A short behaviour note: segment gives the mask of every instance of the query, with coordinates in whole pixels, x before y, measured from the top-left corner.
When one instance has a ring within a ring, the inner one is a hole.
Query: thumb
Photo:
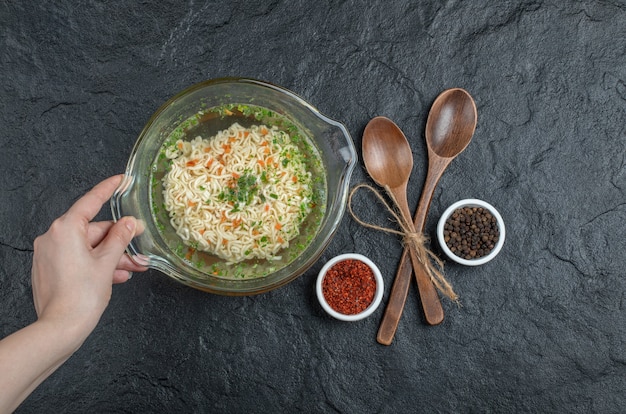
[[[110,228],[106,236],[102,241],[95,249],[101,256],[105,256],[109,260],[116,264],[118,263],[119,259],[125,251],[128,245],[136,233],[137,221],[134,217],[130,216],[122,218]]]

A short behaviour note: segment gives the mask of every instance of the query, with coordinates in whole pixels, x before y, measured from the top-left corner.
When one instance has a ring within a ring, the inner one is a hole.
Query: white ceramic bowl
[[[347,321],[357,321],[366,318],[374,312],[382,301],[384,286],[382,275],[378,267],[368,258],[360,254],[346,253],[335,257],[328,261],[319,272],[316,285],[316,291],[318,299],[323,309],[330,315],[338,320]],[[322,284],[328,270],[337,263],[352,259],[365,263],[373,272],[376,282],[376,290],[371,304],[363,311],[357,314],[344,314],[336,311],[327,303],[322,290]]]
[[[502,248],[505,240],[505,224],[500,214],[494,206],[484,201],[477,199],[463,199],[453,204],[445,210],[438,222],[437,231],[437,238],[442,249],[449,258],[458,263],[469,266],[477,266],[488,262],[495,258]],[[468,260],[458,256],[451,251],[444,239],[444,227],[445,223],[449,217],[456,210],[465,207],[481,207],[487,209],[496,218],[499,230],[499,239],[494,248],[488,255],[475,259]]]

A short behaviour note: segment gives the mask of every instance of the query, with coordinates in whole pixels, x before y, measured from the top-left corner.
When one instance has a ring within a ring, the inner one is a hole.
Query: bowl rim
[[[350,179],[358,162],[358,155],[352,137],[344,124],[328,117],[320,112],[317,108],[292,91],[272,83],[251,78],[241,77],[221,77],[209,79],[190,85],[172,96],[159,106],[152,114],[138,135],[130,154],[126,168],[124,178],[111,198],[110,203],[113,219],[118,220],[122,215],[121,198],[135,186],[135,177],[138,173],[136,164],[138,152],[154,123],[167,108],[183,97],[198,90],[218,84],[246,84],[269,89],[285,95],[306,109],[323,122],[340,131],[345,140],[341,153],[345,163],[341,173],[342,183],[336,208],[336,217],[328,219],[330,231],[325,240],[312,255],[286,277],[263,286],[256,286],[256,283],[251,283],[244,289],[236,289],[224,288],[212,283],[210,285],[200,284],[187,276],[187,272],[183,269],[179,269],[166,258],[151,251],[145,252],[138,249],[133,239],[126,250],[132,258],[141,258],[142,265],[157,270],[178,281],[199,290],[222,295],[239,296],[260,294],[280,287],[289,283],[307,271],[313,264],[317,262],[336,233],[345,214]]]
[[[367,257],[361,254],[355,253],[345,253],[336,256],[329,260],[321,269],[318,275],[316,283],[316,292],[318,300],[323,309],[331,316],[338,320],[351,322],[361,320],[371,315],[379,306],[382,300],[384,289],[384,282],[381,271],[375,263]],[[343,314],[332,309],[326,300],[323,293],[322,284],[324,278],[328,270],[337,263],[351,259],[363,262],[373,271],[376,282],[376,289],[374,297],[371,304],[363,311],[357,314],[349,315]]]
[[[478,266],[487,263],[496,257],[501,250],[505,242],[506,232],[504,221],[498,210],[494,206],[483,200],[472,198],[468,198],[457,201],[448,207],[443,213],[438,221],[437,230],[437,237],[440,247],[449,258],[458,263],[469,266]],[[450,250],[444,239],[444,227],[447,219],[456,209],[467,206],[474,207],[482,207],[488,209],[496,218],[500,233],[500,237],[493,250],[487,255],[477,259],[470,260],[459,257]]]

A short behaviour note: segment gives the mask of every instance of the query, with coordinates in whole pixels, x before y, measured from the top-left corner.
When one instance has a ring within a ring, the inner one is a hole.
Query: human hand
[[[34,302],[39,321],[51,322],[74,335],[77,348],[95,327],[108,304],[112,293],[112,284],[126,282],[133,271],[145,271],[145,267],[136,264],[124,253],[127,246],[137,231],[137,220],[132,217],[124,217],[116,223],[108,222],[91,222],[103,205],[111,196],[121,180],[121,176],[114,176],[100,183],[82,197],[62,216],[55,220],[47,232],[35,240],[32,273],[32,283]]]

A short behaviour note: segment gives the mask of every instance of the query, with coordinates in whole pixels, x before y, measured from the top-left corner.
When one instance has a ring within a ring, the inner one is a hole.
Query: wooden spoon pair
[[[409,143],[400,129],[390,119],[383,117],[377,117],[371,120],[365,128],[362,145],[365,167],[374,181],[387,190],[396,203],[406,222],[414,226],[411,231],[422,232],[434,191],[440,178],[450,162],[464,150],[471,140],[477,123],[477,113],[476,106],[471,96],[463,89],[456,88],[446,90],[437,97],[429,113],[426,125],[425,136],[428,149],[428,169],[426,179],[414,218],[411,221],[407,198],[407,185],[413,166],[413,156]],[[432,326],[441,323],[444,317],[443,310],[437,292],[424,267],[417,258],[413,248],[405,249],[394,281],[385,313],[379,329],[377,339],[380,344],[390,345],[393,339],[407,298],[410,281],[411,271],[407,256],[411,258],[412,265],[416,278],[426,322]]]

